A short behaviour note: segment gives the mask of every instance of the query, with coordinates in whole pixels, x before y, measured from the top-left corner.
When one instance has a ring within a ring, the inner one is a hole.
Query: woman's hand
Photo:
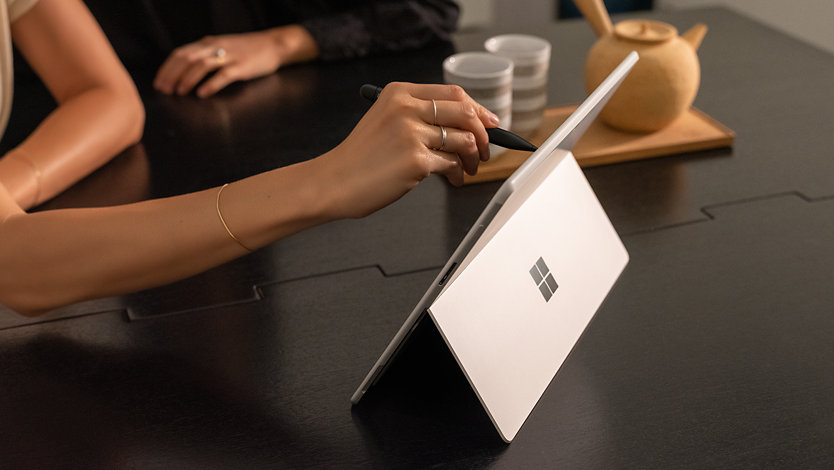
[[[302,26],[290,25],[257,32],[206,37],[199,41],[182,46],[174,50],[161,66],[154,81],[154,87],[163,93],[184,95],[190,92],[200,82],[209,75],[214,74],[197,88],[196,93],[201,98],[212,95],[233,82],[241,80],[248,80],[274,73],[280,67],[293,63],[311,60],[318,56],[318,48],[312,36]]]
[[[396,200],[432,173],[442,174],[455,186],[463,184],[463,173],[476,174],[479,162],[489,160],[488,137],[485,128],[498,126],[498,118],[471,98],[459,87],[452,85],[427,85],[403,83],[391,83],[383,90],[378,99],[343,143],[318,159],[326,191],[332,191],[328,206],[334,211],[333,217],[363,217]],[[445,129],[445,146],[442,140]]]

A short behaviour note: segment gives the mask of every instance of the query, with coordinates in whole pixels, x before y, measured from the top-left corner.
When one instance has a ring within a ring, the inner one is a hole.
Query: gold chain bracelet
[[[220,208],[220,202],[221,194],[225,188],[230,184],[228,182],[220,187],[217,193],[216,200],[216,208],[217,214],[223,226],[231,238],[247,251],[252,252],[253,250],[243,244],[239,238],[235,236],[225,221]]]

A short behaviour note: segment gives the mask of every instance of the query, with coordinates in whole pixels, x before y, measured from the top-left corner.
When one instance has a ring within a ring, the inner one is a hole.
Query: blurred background
[[[604,2],[611,15],[620,12],[652,9],[661,10],[673,10],[719,6],[734,10],[799,39],[834,53],[834,0],[795,0],[791,1],[779,0],[605,0]],[[516,18],[516,20],[548,22],[555,20],[576,17],[578,13],[571,0],[457,0],[461,7],[462,14],[459,28],[463,31],[473,31],[493,25],[499,19]]]

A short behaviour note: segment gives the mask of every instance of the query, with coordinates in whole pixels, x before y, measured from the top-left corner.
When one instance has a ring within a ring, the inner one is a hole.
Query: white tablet
[[[377,380],[400,347],[427,312],[440,332],[501,436],[507,443],[513,439],[628,262],[628,254],[570,151],[638,60],[637,52],[632,52],[534,153],[505,181],[353,395],[351,400],[355,405]]]

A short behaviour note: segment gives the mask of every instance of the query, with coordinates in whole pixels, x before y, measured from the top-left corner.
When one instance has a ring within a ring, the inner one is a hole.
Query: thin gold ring
[[[437,116],[438,110],[437,112],[437,107],[436,103],[434,99],[430,100],[432,101],[434,114],[434,120],[433,125],[437,125]]]

